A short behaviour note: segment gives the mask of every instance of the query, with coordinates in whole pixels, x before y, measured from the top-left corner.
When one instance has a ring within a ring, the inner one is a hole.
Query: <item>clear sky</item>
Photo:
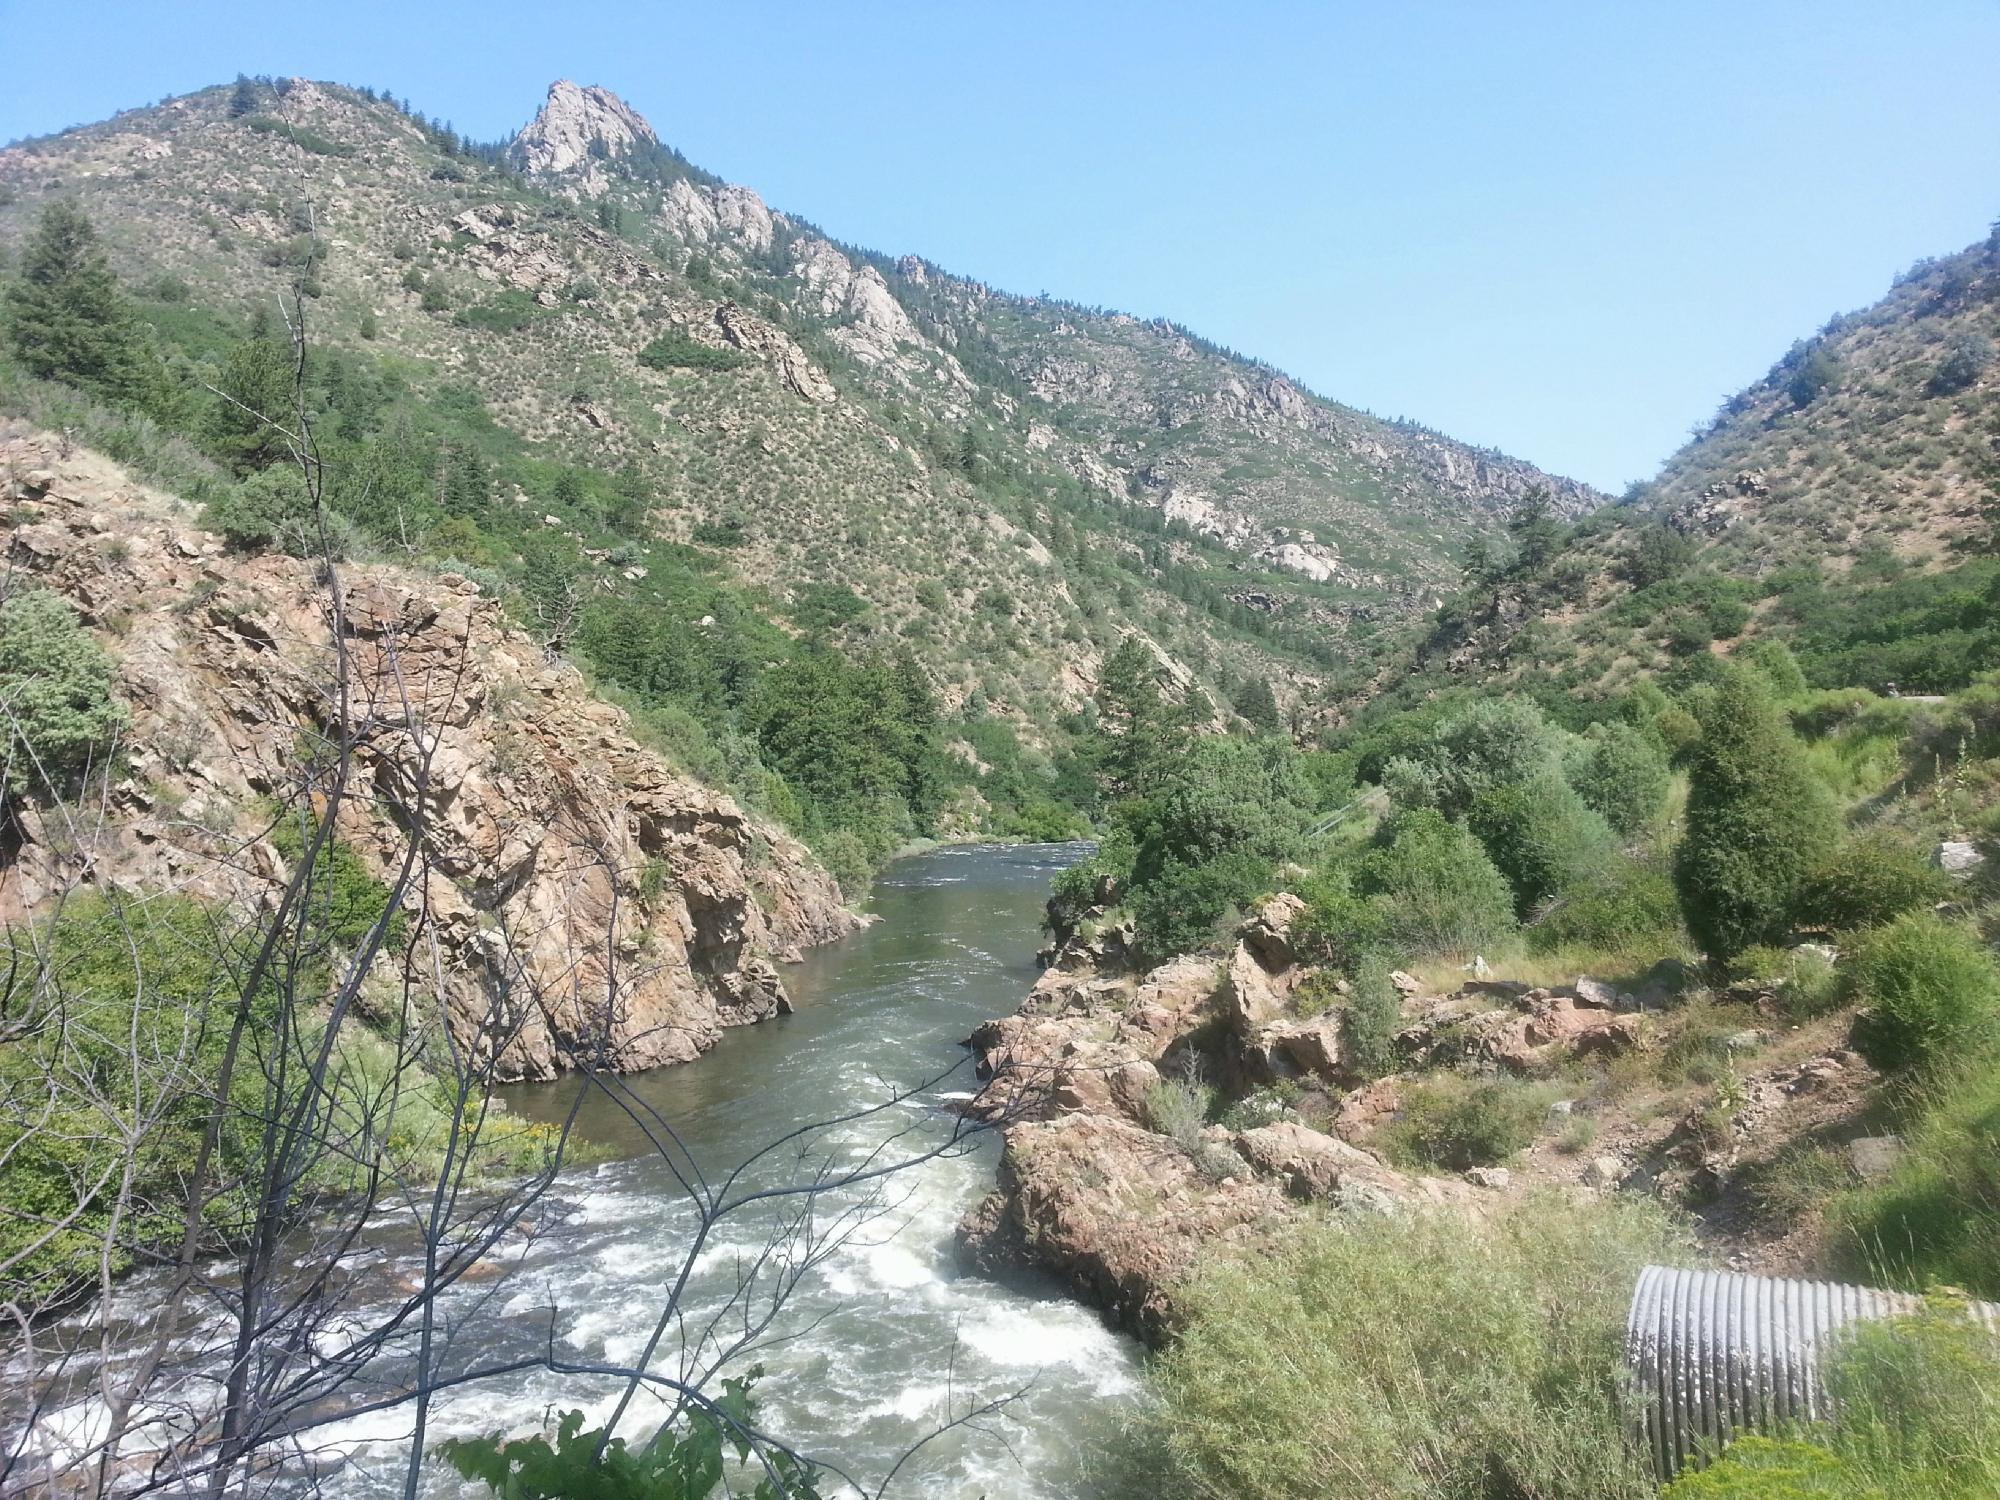
[[[557,75],[612,87],[693,160],[850,241],[927,259],[1002,287],[1174,318],[1210,338],[1272,361],[1326,395],[1510,451],[1612,489],[1650,472],[1715,405],[1833,313],[1872,302],[1911,261],[1968,245],[2000,214],[2000,0],[1374,0],[1370,3],[804,3],[512,0],[291,5],[210,0],[0,0],[0,140],[49,131],[247,72],[302,75],[386,88],[483,139],[517,128]]]

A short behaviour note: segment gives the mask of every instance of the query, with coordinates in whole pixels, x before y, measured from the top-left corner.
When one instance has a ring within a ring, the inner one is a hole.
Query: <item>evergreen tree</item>
[[[1712,959],[1725,960],[1751,946],[1782,940],[1802,880],[1833,848],[1839,836],[1838,811],[1828,790],[1817,780],[1760,675],[1730,665],[1701,711],[1702,737],[1692,750],[1685,835],[1675,855],[1674,878],[1689,930]]]
[[[1260,732],[1275,733],[1283,729],[1283,719],[1274,693],[1268,678],[1254,677],[1243,684],[1232,697],[1232,706],[1239,715]]]
[[[1560,546],[1563,528],[1554,513],[1550,492],[1545,486],[1536,485],[1527,490],[1507,524],[1516,549],[1515,570],[1526,575],[1539,574],[1552,564]]]
[[[18,277],[5,296],[5,333],[19,362],[37,377],[69,382],[111,399],[130,399],[138,388],[138,341],[129,306],[87,216],[73,202],[58,200],[46,206],[22,253]]]
[[[1101,732],[1108,737],[1101,756],[1111,792],[1121,794],[1143,791],[1186,739],[1186,708],[1170,699],[1161,686],[1161,663],[1151,648],[1138,635],[1127,635],[1103,666],[1095,698]]]
[[[441,507],[448,515],[476,519],[486,511],[491,502],[491,478],[486,465],[478,453],[469,447],[447,449],[444,456],[440,498]]]
[[[241,118],[254,112],[257,106],[257,95],[254,83],[246,74],[238,73],[228,106],[228,113],[231,118]]]
[[[124,724],[124,715],[113,694],[116,673],[110,658],[82,626],[74,609],[58,595],[35,589],[16,593],[0,604],[0,703],[6,710],[0,724],[0,783],[11,783],[14,790],[83,765],[94,754],[109,745]]]
[[[209,420],[211,447],[244,474],[291,457],[291,445],[286,433],[296,425],[295,358],[293,350],[270,335],[270,319],[261,307],[252,322],[251,336],[232,348],[215,383],[225,398],[214,405]]]

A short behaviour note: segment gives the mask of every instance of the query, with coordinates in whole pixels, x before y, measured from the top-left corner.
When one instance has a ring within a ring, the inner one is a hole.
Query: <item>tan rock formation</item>
[[[649,124],[614,93],[597,86],[580,87],[566,78],[551,85],[545,102],[533,120],[518,133],[512,147],[519,161],[531,173],[563,173],[590,166],[594,145],[615,156],[639,144],[657,144],[657,136]]]
[[[229,555],[180,502],[144,489],[105,461],[35,437],[0,443],[0,483],[17,520],[8,544],[13,565],[70,600],[119,664],[117,691],[131,711],[124,772],[82,832],[59,809],[26,801],[18,810],[19,844],[0,860],[0,921],[20,921],[76,881],[136,891],[182,890],[249,909],[272,898],[286,871],[267,835],[277,804],[324,793],[310,767],[345,724],[355,746],[350,784],[338,810],[338,832],[379,878],[392,879],[415,840],[407,904],[441,964],[443,1015],[465,1047],[497,1054],[502,1076],[544,1079],[587,1057],[594,1065],[631,1070],[696,1057],[728,1026],[765,1018],[787,1006],[774,961],[854,927],[835,886],[797,842],[675,771],[631,737],[625,714],[593,698],[573,668],[550,661],[468,580],[363,565],[339,570],[340,630],[316,565],[286,557]],[[337,700],[336,639],[349,661],[344,715]]]

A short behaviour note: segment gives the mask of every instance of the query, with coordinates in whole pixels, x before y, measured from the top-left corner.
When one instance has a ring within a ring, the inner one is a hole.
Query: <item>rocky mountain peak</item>
[[[658,137],[647,121],[614,93],[598,86],[581,86],[563,78],[550,85],[546,101],[532,121],[516,135],[512,149],[528,172],[561,173],[589,164],[594,141],[614,155],[639,143],[657,143]]]

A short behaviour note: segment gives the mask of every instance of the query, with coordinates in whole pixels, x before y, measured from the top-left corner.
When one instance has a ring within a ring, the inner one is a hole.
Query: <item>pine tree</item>
[[[286,434],[296,426],[295,352],[271,334],[271,320],[261,306],[253,317],[250,337],[235,346],[226,357],[217,384],[225,397],[213,409],[209,424],[214,447],[227,455],[239,472],[248,473],[291,457],[291,440]]]
[[[1545,486],[1536,485],[1527,490],[1507,525],[1516,549],[1515,571],[1530,575],[1540,573],[1553,562],[1562,538],[1562,527],[1554,512],[1550,492]]]
[[[228,106],[228,113],[231,118],[241,118],[252,113],[257,107],[257,95],[254,83],[246,74],[238,73]]]
[[[1794,900],[1805,875],[1837,844],[1839,813],[1829,792],[1816,778],[1760,675],[1731,665],[1701,712],[1703,735],[1692,753],[1685,835],[1675,854],[1674,878],[1688,928],[1712,959],[1725,960],[1751,946],[1783,940]]]
[[[130,399],[137,391],[139,341],[129,306],[87,216],[72,202],[57,199],[45,208],[21,256],[19,279],[6,290],[4,330],[17,358],[33,375],[74,384],[110,399]]]
[[[1267,678],[1254,677],[1242,685],[1232,697],[1232,706],[1239,715],[1260,732],[1277,732],[1283,728],[1283,720],[1274,692]]]
[[[441,498],[442,508],[450,515],[475,519],[486,511],[491,501],[491,478],[486,465],[478,453],[470,448],[458,448],[445,454]]]

